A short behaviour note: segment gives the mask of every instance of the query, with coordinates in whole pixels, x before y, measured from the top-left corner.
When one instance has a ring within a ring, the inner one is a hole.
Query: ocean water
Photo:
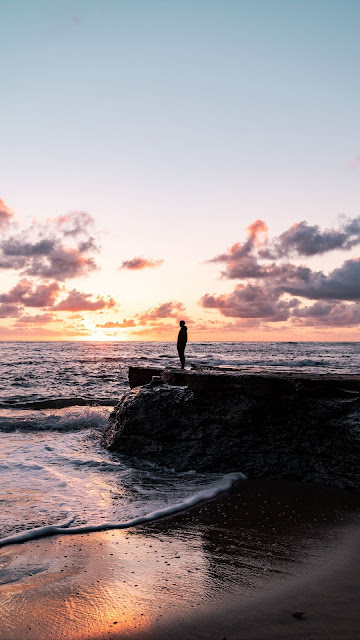
[[[132,525],[178,510],[230,487],[235,480],[243,477],[240,472],[226,475],[198,473],[196,469],[180,475],[173,470],[108,452],[100,444],[101,431],[113,407],[128,388],[127,374],[129,366],[178,367],[178,359],[175,343],[69,343],[25,343],[1,342],[0,348],[0,545],[49,533]],[[358,373],[360,364],[360,343],[190,343],[186,349],[187,366],[239,367],[246,369],[327,373]]]

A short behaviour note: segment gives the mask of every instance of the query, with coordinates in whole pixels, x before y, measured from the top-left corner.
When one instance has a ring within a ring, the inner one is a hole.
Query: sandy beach
[[[265,638],[316,638],[343,640],[357,638],[360,619],[358,604],[360,593],[359,559],[360,553],[360,497],[352,493],[311,485],[278,481],[241,481],[230,492],[179,515],[133,529],[88,534],[54,536],[2,548],[0,552],[1,640],[46,640],[95,640],[128,638],[173,639],[245,640]],[[297,611],[305,613],[300,619],[291,615]]]

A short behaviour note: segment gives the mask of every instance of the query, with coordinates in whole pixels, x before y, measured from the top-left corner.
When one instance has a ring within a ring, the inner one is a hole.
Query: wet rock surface
[[[181,471],[193,469],[218,472],[241,471],[254,478],[286,478],[360,490],[360,376],[316,376],[256,373],[247,374],[237,371],[190,371],[166,370],[155,374],[150,383],[133,389],[126,394],[115,408],[103,433],[103,444],[113,451],[147,460]]]

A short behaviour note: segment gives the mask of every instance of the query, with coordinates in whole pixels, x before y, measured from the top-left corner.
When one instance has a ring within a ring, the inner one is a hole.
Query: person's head
[[[185,326],[185,321],[184,320],[180,320],[179,324],[181,328],[182,327]]]

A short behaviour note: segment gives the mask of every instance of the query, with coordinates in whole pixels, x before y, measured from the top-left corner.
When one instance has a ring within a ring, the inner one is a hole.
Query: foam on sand
[[[194,494],[179,504],[171,505],[145,515],[137,517],[125,522],[109,523],[104,523],[97,525],[87,525],[76,527],[69,527],[73,519],[67,519],[56,525],[49,525],[35,528],[0,539],[0,547],[24,542],[38,538],[62,534],[78,534],[95,532],[113,529],[125,529],[145,524],[167,516],[176,514],[207,500],[213,499],[220,494],[229,490],[235,482],[246,479],[245,475],[239,472],[234,472],[225,475],[218,481],[209,487]]]

